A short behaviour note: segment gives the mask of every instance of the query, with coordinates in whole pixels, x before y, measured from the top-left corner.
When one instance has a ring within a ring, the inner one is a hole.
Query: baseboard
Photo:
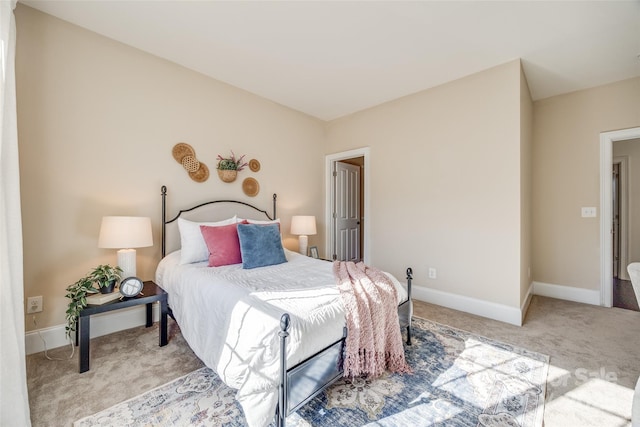
[[[412,286],[412,295],[415,299],[515,325],[521,326],[530,303],[532,295],[538,295],[594,305],[600,305],[600,291],[537,282],[533,282],[528,290],[527,295],[520,308],[516,308],[483,300],[436,290],[416,285]],[[91,338],[93,338],[122,330],[144,325],[146,321],[145,306],[141,306],[93,316],[91,318]],[[65,324],[31,331],[25,334],[25,345],[26,355],[44,351],[45,347],[40,334],[47,344],[47,349],[51,349],[69,344],[65,336]],[[154,303],[153,310],[153,316],[154,322],[158,320],[158,306]]]
[[[533,281],[529,286],[527,290],[527,293],[523,302],[521,305],[521,324],[525,323],[524,322],[524,319],[530,305],[531,300],[533,296]]]
[[[548,297],[565,300],[594,305],[600,305],[600,290],[592,290],[580,288],[558,285],[539,282],[533,282],[533,294]]]
[[[102,314],[91,316],[90,325],[90,337],[93,338],[130,328],[145,325],[146,321],[146,308],[144,305]],[[61,347],[70,344],[65,334],[65,324],[31,331],[25,334],[25,348],[26,354],[31,354],[41,352],[45,350],[45,346],[42,339],[46,340],[46,347],[49,351],[54,348]],[[158,322],[159,316],[158,304],[153,304],[153,320]]]
[[[521,308],[517,308],[465,296],[454,294],[419,286],[412,286],[412,297],[418,300],[473,314],[511,324],[521,326],[524,315]]]

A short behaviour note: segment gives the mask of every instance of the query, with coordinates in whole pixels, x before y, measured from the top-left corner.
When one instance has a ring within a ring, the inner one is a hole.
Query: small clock
[[[143,283],[140,278],[134,277],[127,277],[121,281],[120,286],[120,293],[125,297],[134,297],[141,293],[143,287]]]

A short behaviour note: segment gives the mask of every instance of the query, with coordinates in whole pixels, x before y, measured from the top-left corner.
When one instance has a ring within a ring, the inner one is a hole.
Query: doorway
[[[360,195],[362,191],[362,180],[364,157],[358,157],[335,162],[333,171],[334,201],[333,213],[334,223],[334,246],[331,256],[333,260],[358,262],[362,260],[361,249],[363,245],[361,227],[364,220],[364,211]]]
[[[366,218],[369,211],[369,148],[363,148],[326,156],[326,255],[326,259],[370,262],[369,236],[369,222]]]
[[[635,260],[640,254],[637,248],[640,244],[640,237],[636,237],[630,232],[632,228],[637,227],[638,222],[633,214],[634,210],[638,212],[637,204],[633,203],[639,196],[634,187],[630,193],[629,176],[637,176],[640,168],[631,169],[640,159],[640,138],[622,141],[614,141],[612,145],[613,164],[612,169],[612,226],[613,264],[612,268],[613,274],[613,295],[612,306],[635,311],[640,311],[638,303],[627,269],[629,262]],[[631,252],[633,260],[629,257]]]
[[[601,208],[600,223],[601,261],[601,305],[608,307],[613,307],[614,273],[614,207],[613,144],[619,142],[640,139],[640,127],[600,133],[600,204]],[[627,233],[620,232],[618,240],[622,246],[620,250],[621,261],[617,271],[619,275],[626,274],[626,263],[634,261],[634,254],[629,252],[627,261],[622,259],[624,246],[623,239]],[[621,206],[622,214],[626,208]],[[622,201],[624,197],[618,197]]]
[[[627,179],[628,173],[628,157],[624,156],[620,157],[615,156],[615,148],[617,143],[614,143],[614,155],[612,167],[612,241],[613,251],[612,255],[613,261],[612,270],[614,279],[629,280],[628,274],[626,270],[628,263],[628,225],[627,221],[628,211],[628,183]]]

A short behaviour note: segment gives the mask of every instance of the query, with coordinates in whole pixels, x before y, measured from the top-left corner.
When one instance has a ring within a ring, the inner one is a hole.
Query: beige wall
[[[323,251],[323,155],[370,146],[370,226],[371,263],[403,278],[406,266],[414,267],[415,285],[519,308],[529,287],[529,265],[535,281],[594,289],[599,287],[599,219],[580,219],[580,206],[599,206],[599,132],[640,125],[640,78],[533,102],[518,60],[326,124],[246,92],[25,7],[18,4],[17,75],[20,158],[25,257],[25,296],[44,295],[45,310],[38,318],[40,328],[64,323],[64,288],[98,263],[115,263],[115,251],[97,249],[97,236],[102,215],[143,215],[152,217],[156,246],[138,250],[139,277],[152,279],[159,256],[159,186],[169,185],[170,208],[215,197],[237,197],[268,207],[272,192],[279,193],[279,212],[286,233],[291,215],[302,212],[317,215],[319,234],[309,239]],[[215,175],[215,156],[231,150],[262,161],[260,173],[243,172],[237,182],[224,185]],[[194,183],[171,157],[171,147],[180,140],[191,144],[213,173],[207,183]],[[254,175],[262,186],[256,199],[242,195],[241,179]],[[286,246],[296,250],[296,237],[285,235]],[[438,268],[438,279],[427,279],[427,268]]]
[[[116,263],[115,250],[97,249],[97,241],[101,218],[105,215],[130,215],[151,216],[154,229],[154,247],[138,249],[138,276],[152,280],[160,254],[160,186],[166,184],[169,188],[171,209],[191,202],[220,197],[234,197],[266,207],[271,206],[271,193],[279,194],[279,212],[286,234],[291,215],[301,212],[315,214],[322,223],[322,192],[324,123],[320,121],[168,62],[18,4],[17,11],[17,74],[18,118],[24,246],[25,296],[44,295],[44,310],[38,317],[39,328],[63,324],[66,307],[65,288],[99,263]],[[260,160],[263,168],[257,173],[243,171],[236,182],[228,185],[219,180],[215,172],[216,156],[230,151]],[[212,174],[207,182],[193,182],[171,155],[172,145],[182,141],[191,144],[200,160],[208,164]],[[242,179],[253,175],[262,186],[259,195],[253,199],[244,195],[241,188]],[[310,245],[323,246],[324,236],[310,236]],[[297,250],[297,239],[285,234],[285,244]],[[34,329],[29,315],[26,330]]]
[[[519,60],[508,63],[459,80],[330,122],[327,128],[327,155],[366,146],[370,147],[370,224],[371,263],[403,278],[405,267],[412,266],[416,285],[515,307],[520,307],[521,293],[521,149],[520,138],[521,73]],[[428,267],[437,268],[438,278],[433,280],[427,278]]]
[[[613,152],[613,157],[627,157],[628,162],[627,179],[628,208],[627,215],[628,255],[628,262],[640,262],[640,139],[634,139],[625,141],[616,141],[612,144]],[[622,266],[626,276],[626,264]]]
[[[640,126],[640,77],[607,85],[541,100],[534,103],[533,169],[533,233],[534,237],[533,254],[533,279],[538,282],[596,290],[600,288],[600,243],[599,238],[600,216],[599,202],[600,198],[600,143],[599,137],[602,132]],[[581,207],[598,207],[598,218],[581,218]]]

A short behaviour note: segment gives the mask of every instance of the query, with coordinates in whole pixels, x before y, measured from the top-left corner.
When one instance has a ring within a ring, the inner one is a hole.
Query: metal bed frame
[[[343,350],[347,334],[346,325],[343,330],[343,336],[312,356],[292,367],[287,367],[286,352],[287,346],[286,342],[289,335],[290,316],[287,312],[281,315],[279,338],[280,342],[280,371],[278,401],[275,417],[275,426],[282,427],[286,426],[286,417],[294,412],[342,376],[343,372],[342,363]],[[166,239],[167,235],[166,226],[176,221],[183,214],[205,206],[220,203],[227,203],[243,205],[260,213],[270,220],[276,219],[277,194],[273,194],[273,205],[272,216],[266,211],[245,202],[234,200],[216,200],[202,203],[193,207],[179,211],[176,216],[168,220],[166,216],[166,206],[167,188],[164,184],[161,188],[162,202],[162,257],[166,256]],[[398,312],[401,328],[406,328],[407,336],[407,344],[411,346],[411,321],[412,311],[411,298],[412,268],[407,268],[406,273],[408,299],[398,305]],[[169,306],[169,314],[175,319]]]

